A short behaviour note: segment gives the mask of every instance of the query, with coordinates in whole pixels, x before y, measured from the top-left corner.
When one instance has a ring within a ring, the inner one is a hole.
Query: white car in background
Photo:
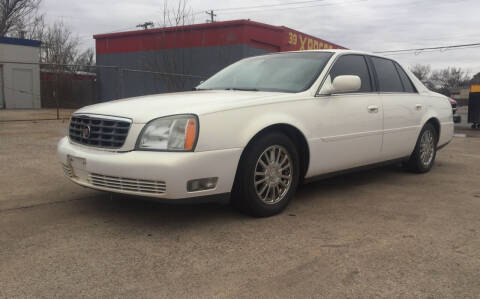
[[[68,177],[80,185],[100,190],[167,199],[173,203],[187,198],[193,201],[230,200],[244,211],[256,216],[268,216],[281,212],[292,199],[299,183],[323,176],[373,165],[402,161],[408,169],[418,173],[429,172],[434,162],[437,149],[447,144],[453,137],[452,107],[447,97],[430,91],[413,75],[394,60],[366,53],[347,50],[323,50],[279,53],[246,58],[227,67],[198,86],[196,91],[146,96],[120,100],[85,107],[72,114],[68,135],[58,143],[58,156]]]

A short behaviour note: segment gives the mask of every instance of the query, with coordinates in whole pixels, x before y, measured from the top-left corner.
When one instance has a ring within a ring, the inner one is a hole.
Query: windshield
[[[244,59],[229,66],[219,72],[198,86],[198,90],[208,89],[233,90],[269,91],[286,92],[300,92],[308,89],[318,76],[332,55],[330,52],[304,52],[302,53],[286,53],[260,56]]]

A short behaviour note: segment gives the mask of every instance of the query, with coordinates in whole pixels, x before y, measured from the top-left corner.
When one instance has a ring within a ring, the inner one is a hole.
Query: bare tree
[[[75,64],[77,65],[81,65],[80,70],[90,72],[94,70],[93,66],[95,65],[95,53],[93,48],[88,48],[76,57]]]
[[[43,45],[42,62],[46,63],[65,64],[74,64],[78,54],[79,38],[73,34],[69,26],[63,23],[63,21],[59,21],[48,27],[44,32],[42,41]]]
[[[46,27],[42,34],[42,50],[41,54],[42,70],[51,73],[54,77],[53,84],[51,87],[51,95],[57,107],[57,119],[59,116],[59,107],[64,104],[66,91],[72,83],[70,75],[78,70],[76,67],[67,65],[74,64],[78,56],[79,38],[73,34],[69,26],[60,21]]]
[[[453,90],[469,85],[470,79],[468,73],[460,68],[450,67],[443,69],[432,71],[429,65],[422,65],[418,64],[411,67],[412,73],[428,88],[432,90],[443,94],[449,96]]]
[[[178,0],[176,5],[170,6],[168,1],[164,0],[163,5],[163,20],[159,23],[160,27],[182,26],[184,25],[193,24],[195,20],[195,15],[190,5],[189,4],[189,0]]]
[[[480,72],[479,72],[475,74],[470,81],[471,84],[480,84]]]
[[[0,36],[6,36],[15,32],[24,31],[25,27],[27,27],[35,17],[38,11],[41,0],[0,0]]]
[[[449,67],[444,69],[438,70],[433,72],[430,79],[435,87],[436,91],[445,95],[450,96],[451,92],[454,90],[468,85],[470,80],[468,73],[460,68],[454,67]]]
[[[43,41],[46,26],[43,14],[35,14],[29,22],[23,25],[22,26],[20,30],[25,32],[25,38],[30,39]]]
[[[429,65],[425,65],[417,64],[410,68],[411,72],[421,81],[424,83],[429,80],[429,78],[431,74],[431,68]]]
[[[416,64],[410,68],[411,72],[428,88],[432,90],[436,89],[431,79],[432,72],[431,69],[430,65],[426,65]]]
[[[157,71],[169,73],[190,74],[191,70],[190,66],[194,63],[190,54],[191,49],[182,48],[180,47],[186,40],[182,30],[174,28],[172,32],[168,33],[163,31],[161,40],[163,48],[167,48],[166,46],[167,34],[173,34],[173,50],[166,49],[160,52],[156,52],[153,57],[149,58],[146,64],[152,67],[154,71]],[[195,16],[188,0],[178,0],[173,6],[166,0],[163,1],[163,9],[162,20],[157,24],[161,27],[178,27],[193,24],[195,20]],[[178,76],[156,76],[161,79],[168,91],[176,91],[185,89],[192,79]]]

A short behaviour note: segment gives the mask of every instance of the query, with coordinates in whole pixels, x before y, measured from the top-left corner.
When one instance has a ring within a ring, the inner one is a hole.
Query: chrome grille
[[[112,117],[108,117],[85,115],[75,115],[71,117],[69,129],[69,136],[71,141],[90,146],[106,148],[120,148],[124,143],[127,136],[131,124],[131,120]]]
[[[152,194],[162,194],[166,192],[166,186],[165,182],[160,181],[146,180],[127,178],[103,175],[95,173],[89,173],[89,179],[92,185],[100,187],[122,190],[137,192],[147,193]]]

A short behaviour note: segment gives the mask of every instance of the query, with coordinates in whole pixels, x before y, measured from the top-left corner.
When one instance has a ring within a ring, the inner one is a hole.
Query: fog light
[[[199,179],[191,180],[187,182],[187,191],[190,192],[206,190],[213,189],[215,188],[218,180],[218,177],[213,177],[209,178],[203,178]]]

